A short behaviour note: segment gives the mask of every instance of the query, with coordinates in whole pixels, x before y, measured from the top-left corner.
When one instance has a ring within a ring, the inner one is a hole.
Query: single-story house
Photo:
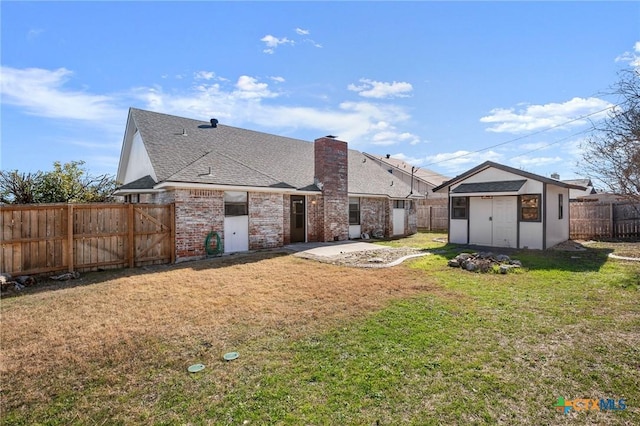
[[[358,238],[363,234],[389,237],[409,235],[417,231],[414,199],[421,197],[400,179],[387,173],[360,152],[347,148],[347,143],[330,136],[318,138],[313,143],[220,124],[215,118],[207,122],[132,108],[129,112],[116,180],[121,184],[115,195],[124,196],[125,202],[175,203],[176,260],[200,258],[206,255],[205,239],[212,231],[221,237],[225,253],[276,247],[298,242],[337,241]]]
[[[547,249],[569,239],[569,189],[583,189],[583,187],[566,183],[493,162],[487,161],[434,188],[434,192],[444,192],[449,194],[449,239],[451,243],[487,246],[538,249]]]

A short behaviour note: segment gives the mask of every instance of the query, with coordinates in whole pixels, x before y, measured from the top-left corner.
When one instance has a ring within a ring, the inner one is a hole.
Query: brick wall
[[[323,241],[321,237],[323,233],[323,221],[321,220],[321,216],[324,210],[323,197],[318,195],[318,196],[306,196],[307,204],[307,241],[314,242]]]
[[[176,261],[196,259],[206,257],[204,242],[209,232],[216,230],[224,240],[224,214],[223,191],[213,190],[181,190],[172,191],[175,200],[176,242]]]
[[[391,228],[390,201],[386,198],[360,198],[360,207],[361,229],[362,233],[374,234],[376,230],[381,230],[384,236],[389,236]]]
[[[285,202],[289,203],[290,197],[281,194],[263,193],[254,193],[250,192],[248,195],[249,211],[249,250],[280,247],[284,244],[284,236],[285,222],[289,223],[289,208],[285,209]],[[287,211],[286,217],[285,210]]]
[[[314,226],[319,228],[318,240],[325,241],[348,240],[348,156],[347,143],[331,138],[324,137],[315,140],[314,146],[315,174],[316,181],[322,186],[322,202],[318,203],[321,209]]]

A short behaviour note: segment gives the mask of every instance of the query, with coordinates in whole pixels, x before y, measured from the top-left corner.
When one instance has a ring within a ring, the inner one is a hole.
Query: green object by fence
[[[205,240],[205,248],[207,255],[222,255],[223,251],[223,248],[220,236],[218,232],[212,231],[207,236]]]

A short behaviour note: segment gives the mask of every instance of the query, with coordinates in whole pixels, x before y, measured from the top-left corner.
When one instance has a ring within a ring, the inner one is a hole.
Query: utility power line
[[[604,112],[619,106],[622,104],[615,104],[594,112],[584,115],[550,127],[521,136],[493,145],[477,150],[442,160],[437,161],[426,164],[420,167],[425,167],[443,163],[486,151],[490,149],[509,144],[530,137],[576,122]],[[571,137],[588,131],[590,130],[586,130],[570,136]],[[552,145],[561,141],[562,140],[549,144]],[[567,139],[565,138],[561,140]]]

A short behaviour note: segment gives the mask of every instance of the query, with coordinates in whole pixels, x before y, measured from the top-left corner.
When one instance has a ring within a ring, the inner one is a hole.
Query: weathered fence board
[[[96,204],[9,205],[0,207],[0,225],[2,239],[0,253],[0,271],[15,274],[33,274],[66,270],[71,271],[83,271],[112,268],[141,266],[152,264],[175,262],[174,238],[174,206],[149,204]]]
[[[623,239],[640,239],[640,204],[626,203],[594,203],[585,202],[581,203],[571,203],[570,208],[570,238],[575,239],[598,239],[602,238]]]
[[[417,219],[417,225],[419,229],[430,231],[447,231],[448,227],[448,208],[446,204],[444,205],[419,205],[416,207]]]

